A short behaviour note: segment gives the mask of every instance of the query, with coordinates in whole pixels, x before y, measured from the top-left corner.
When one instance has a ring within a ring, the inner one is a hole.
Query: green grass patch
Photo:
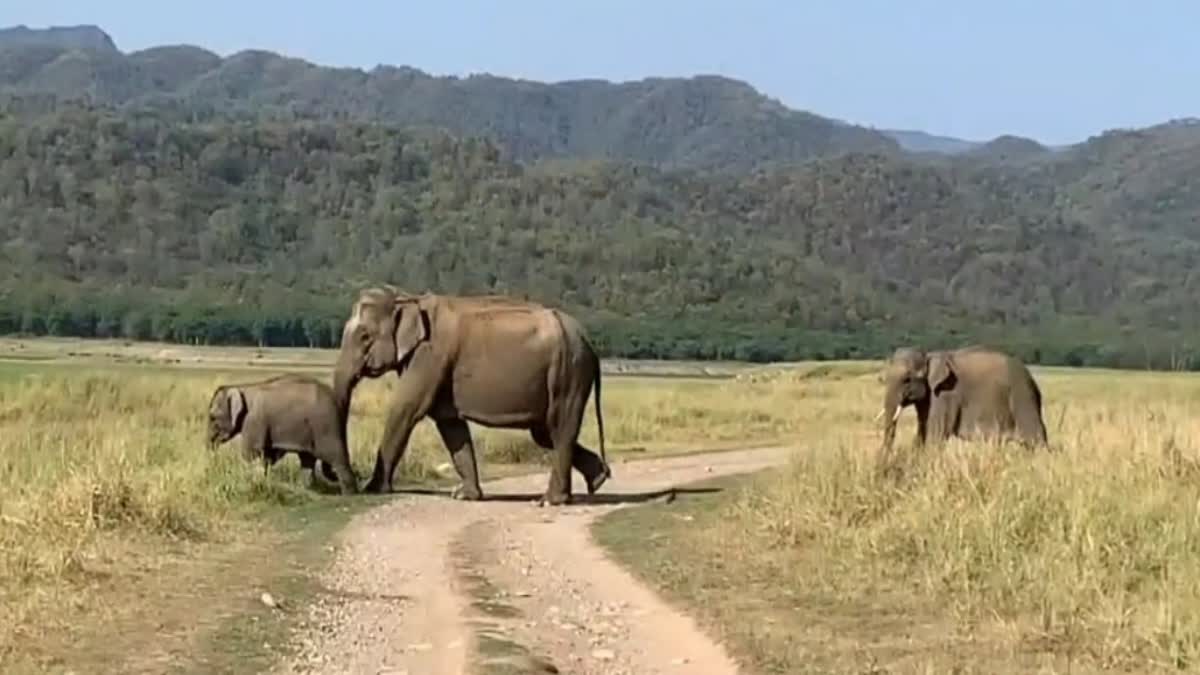
[[[276,662],[293,654],[296,646],[289,633],[302,618],[305,606],[318,596],[330,592],[318,581],[318,575],[331,563],[334,550],[332,542],[336,535],[355,514],[387,501],[389,497],[363,497],[349,499],[331,498],[318,500],[293,509],[272,512],[265,518],[264,527],[278,534],[278,545],[256,551],[262,557],[244,556],[250,570],[235,578],[236,593],[229,593],[232,612],[202,639],[199,648],[186,655],[177,671],[183,673],[223,673],[266,672]],[[268,592],[282,607],[270,608],[261,601],[261,592]]]

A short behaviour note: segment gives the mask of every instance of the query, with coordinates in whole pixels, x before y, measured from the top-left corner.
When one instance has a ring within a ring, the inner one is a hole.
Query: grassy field
[[[254,380],[282,371],[312,372],[328,378],[331,353],[306,350],[207,349],[111,342],[0,340],[0,673],[73,669],[77,672],[183,671],[210,672],[221,669],[222,658],[236,657],[241,663],[265,663],[287,646],[276,642],[282,617],[257,601],[264,590],[296,602],[322,589],[311,587],[311,570],[325,563],[323,541],[356,511],[387,497],[343,497],[304,490],[295,457],[286,458],[265,477],[259,464],[247,465],[230,445],[211,452],[205,447],[203,424],[208,398],[217,383]],[[604,382],[604,408],[610,457],[629,458],[787,438],[799,431],[790,405],[772,399],[773,385],[751,385],[727,379],[612,377]],[[392,378],[363,382],[355,396],[350,432],[353,458],[363,481],[370,472]],[[522,470],[544,470],[544,455],[521,432],[474,429],[484,479]],[[400,470],[407,482],[447,482],[448,458],[430,422],[419,425]],[[714,374],[689,365],[623,363],[616,371],[688,375]],[[595,448],[595,422],[589,405],[582,440]],[[739,370],[735,364],[723,366],[725,376]]]
[[[690,609],[746,663],[763,673],[1023,673],[1195,671],[1200,668],[1200,415],[1200,377],[1190,374],[1034,369],[1046,397],[1045,420],[1055,453],[1028,453],[1017,448],[952,443],[939,450],[914,451],[909,444],[916,424],[908,411],[896,438],[905,445],[899,459],[885,465],[877,456],[878,432],[863,434],[880,405],[881,388],[872,375],[857,375],[835,368],[790,371],[774,378],[761,372],[751,378],[776,389],[761,400],[763,416],[787,416],[802,449],[785,470],[721,481],[728,489],[710,496],[681,497],[676,503],[619,510],[596,524],[596,536],[639,574]]]
[[[604,382],[606,432],[615,460],[785,440],[802,449],[783,471],[726,481],[724,493],[617,512],[597,525],[597,536],[637,572],[697,613],[742,659],[762,672],[1090,672],[1100,670],[1195,670],[1200,652],[1200,424],[1190,413],[1200,398],[1200,378],[1193,375],[1039,369],[1054,455],[953,443],[940,451],[904,451],[897,462],[881,468],[874,453],[879,436],[871,421],[881,403],[875,363],[822,363],[766,369],[723,364],[717,373],[682,365],[625,363],[608,372],[654,372],[677,377],[612,377]],[[282,649],[282,615],[257,602],[263,590],[296,604],[325,589],[313,586],[311,572],[325,563],[327,538],[355,512],[387,497],[344,498],[303,490],[295,458],[288,458],[265,477],[229,446],[210,453],[203,444],[203,413],[213,386],[290,370],[328,375],[329,353],[300,350],[228,350],[60,341],[0,342],[0,672],[222,671],[231,663],[266,664]],[[546,467],[524,433],[475,429],[484,478]],[[381,430],[389,382],[365,381],[355,399],[351,431],[354,461],[365,480]],[[430,424],[419,426],[401,471],[407,482],[446,482],[447,458]],[[595,447],[595,422],[589,410],[582,440]],[[906,444],[914,426],[909,412],[897,437]]]

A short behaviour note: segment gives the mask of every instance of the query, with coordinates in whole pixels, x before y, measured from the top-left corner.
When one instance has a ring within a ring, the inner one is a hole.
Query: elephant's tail
[[[600,454],[606,470],[611,478],[611,469],[606,459],[605,440],[601,400],[601,371],[599,359],[600,358],[596,357],[596,369],[594,383],[594,401],[599,441]]]

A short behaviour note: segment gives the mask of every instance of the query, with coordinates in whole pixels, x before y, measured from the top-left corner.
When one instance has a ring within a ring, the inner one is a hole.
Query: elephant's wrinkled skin
[[[208,414],[208,437],[210,448],[226,442],[240,434],[243,442],[243,456],[249,461],[261,456],[266,470],[288,452],[297,452],[303,467],[311,471],[311,479],[315,480],[318,460],[325,478],[338,483],[343,495],[358,491],[357,478],[350,464],[346,440],[345,412],[339,408],[332,389],[327,384],[306,376],[290,374],[251,383],[218,386],[211,397]]]
[[[571,468],[579,469],[591,495],[612,475],[605,458],[599,360],[581,325],[567,313],[534,303],[498,296],[407,295],[389,287],[362,290],[343,329],[339,360],[335,370],[334,391],[347,410],[354,387],[362,377],[375,378],[393,370],[399,374],[399,386],[388,417],[367,491],[391,492],[393,472],[405,452],[414,425],[427,416],[434,421],[462,483],[453,491],[456,499],[477,500],[482,498],[474,449],[467,421],[498,428],[528,429],[537,445],[554,452],[553,466],[543,503],[558,505],[571,501]],[[600,457],[577,441],[581,423],[593,384],[600,445]]]
[[[1042,416],[1042,397],[1039,387],[1024,364],[1017,358],[989,348],[974,346],[956,350],[927,353],[915,348],[898,348],[887,362],[883,378],[885,388],[883,408],[878,417],[885,418],[883,448],[891,449],[894,439],[896,422],[903,408],[910,405],[916,408],[918,425],[916,444],[922,444],[929,438],[938,443],[952,436],[968,439],[1015,438],[1028,445],[1046,446],[1047,436]]]

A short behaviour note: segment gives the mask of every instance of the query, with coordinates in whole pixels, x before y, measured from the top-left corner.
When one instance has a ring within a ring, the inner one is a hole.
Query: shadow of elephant
[[[648,492],[609,492],[590,495],[574,495],[570,506],[634,504],[644,503],[667,498],[669,502],[682,495],[712,494],[722,492],[724,488],[714,487],[671,487]],[[540,493],[521,493],[489,494],[480,501],[486,502],[525,503],[534,503],[542,496]],[[396,495],[406,494],[434,496],[452,500],[450,489],[416,488],[396,488],[391,494]]]

